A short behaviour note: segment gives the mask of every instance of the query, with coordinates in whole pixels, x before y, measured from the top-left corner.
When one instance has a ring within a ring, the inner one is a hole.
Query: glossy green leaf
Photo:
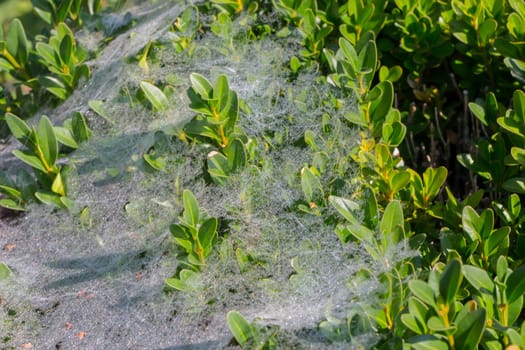
[[[351,200],[340,197],[334,196],[330,196],[329,199],[330,204],[349,222],[352,223],[358,222],[356,218],[352,212],[359,209],[359,205],[355,202]]]
[[[207,161],[207,167],[208,172],[213,179],[216,183],[221,184],[228,178],[231,173],[230,162],[222,153],[216,151],[212,151],[208,156]]]
[[[200,221],[200,209],[197,200],[193,194],[190,190],[186,189],[183,193],[183,206],[184,204],[183,218],[185,223],[190,226],[196,228]]]
[[[492,37],[496,35],[496,31],[498,24],[494,19],[490,18],[486,20],[479,26],[479,36],[482,43],[486,45]]]
[[[439,282],[439,288],[440,294],[443,298],[445,303],[450,306],[454,303],[456,295],[461,285],[463,275],[462,274],[462,266],[460,261],[456,259],[452,259],[452,260],[448,262],[440,277]]]
[[[159,111],[163,110],[167,108],[169,104],[168,100],[165,94],[156,86],[145,81],[140,82],[140,87],[144,94],[155,110]]]
[[[247,162],[247,157],[246,153],[245,148],[241,140],[237,139],[233,139],[223,150],[224,154],[228,160],[229,164],[229,168],[231,172],[237,171],[245,166]]]
[[[451,332],[456,329],[454,325],[450,325],[446,326],[441,318],[436,316],[433,316],[428,319],[427,324],[428,327],[431,331],[436,332]]]
[[[74,149],[78,148],[78,144],[70,130],[64,127],[53,126],[54,131],[55,135],[55,136],[58,142],[66,146]]]
[[[422,335],[416,336],[408,339],[411,349],[418,350],[449,350],[448,344],[443,340],[433,335]]]
[[[87,120],[83,114],[79,112],[74,112],[72,119],[72,132],[76,141],[76,142],[80,143],[88,141],[91,136],[91,131],[87,123]]]
[[[16,58],[19,64],[23,66],[27,62],[28,58],[29,43],[22,23],[17,17],[11,23],[8,30],[6,40],[6,48],[11,55]]]
[[[507,287],[505,291],[507,297],[507,301],[509,304],[512,303],[522,296],[525,292],[525,265],[522,265],[512,272],[508,278],[507,283]]]
[[[319,200],[319,199],[323,197],[323,192],[321,183],[319,177],[313,172],[311,168],[307,167],[303,167],[301,170],[301,186],[306,199],[309,202],[315,202]]]
[[[197,73],[191,73],[190,78],[191,84],[193,89],[202,99],[207,100],[211,99],[212,97],[213,88],[209,81],[203,76]]]
[[[388,80],[392,82],[395,82],[401,78],[403,69],[399,66],[397,65],[390,68],[384,66],[383,65],[379,71],[379,80],[382,81]]]
[[[492,280],[488,274],[487,271],[475,266],[469,265],[463,265],[463,273],[468,282],[477,290],[492,293],[494,289],[494,284]]]
[[[17,116],[11,113],[5,113],[5,120],[7,123],[12,135],[18,140],[23,143],[24,143],[30,138],[32,131],[26,122]]]
[[[518,147],[512,147],[511,150],[511,155],[519,164],[524,165],[525,165],[525,149]]]
[[[496,253],[502,248],[508,248],[509,243],[508,242],[508,238],[511,231],[511,227],[505,226],[493,231],[485,242],[484,249],[484,254],[489,257]]]
[[[25,211],[25,207],[19,202],[11,198],[0,198],[0,206],[11,210],[20,211]]]
[[[525,94],[523,91],[519,90],[515,90],[513,94],[513,103],[514,111],[519,118],[520,121],[522,126],[525,126]]]
[[[477,349],[484,331],[486,322],[486,310],[482,308],[475,310],[466,316],[461,319],[457,326],[458,327],[456,332],[454,335],[454,339],[457,349],[472,350]]]
[[[43,76],[39,77],[40,84],[44,87],[51,93],[60,99],[65,100],[70,94],[66,86],[63,81],[53,76],[49,75],[47,76]]]
[[[65,63],[64,64],[68,65],[70,61],[71,61],[73,56],[74,38],[68,35],[61,40],[59,51],[61,60]]]
[[[250,341],[253,337],[253,330],[252,326],[239,312],[232,310],[227,313],[227,323],[230,330],[237,343],[242,347]]]
[[[61,197],[58,195],[54,193],[48,192],[37,192],[36,191],[35,196],[38,200],[47,205],[54,206],[58,208],[63,208],[65,207],[63,202],[61,201]]]
[[[435,307],[435,295],[434,291],[431,286],[427,283],[423,281],[419,280],[411,280],[408,282],[408,286],[413,295],[420,299],[421,301],[430,306]]]
[[[51,188],[52,191],[62,197],[66,196],[66,188],[62,178],[61,172],[59,171],[58,171],[54,180],[53,181]]]
[[[58,158],[58,143],[54,131],[53,126],[51,122],[48,117],[44,115],[40,119],[38,128],[37,133],[38,146],[42,152],[43,159],[46,163],[49,170],[55,163]]]
[[[198,239],[204,250],[205,256],[207,256],[211,251],[212,246],[214,241],[217,237],[218,220],[215,218],[209,218],[200,226],[198,234]]]
[[[424,199],[428,202],[431,201],[438,195],[441,188],[445,182],[448,174],[447,168],[441,166],[437,168],[427,168],[423,174],[423,180],[425,191],[425,195],[427,198]]]
[[[160,171],[164,171],[166,167],[166,160],[165,158],[161,156],[157,156],[147,153],[143,155],[143,159],[144,159],[146,163],[154,169]]]
[[[380,223],[380,230],[381,234],[385,236],[399,228],[403,229],[404,225],[404,219],[402,207],[400,201],[394,200],[388,204],[386,208]],[[390,242],[395,244],[399,242]]]
[[[107,121],[112,124],[114,124],[113,118],[109,115],[109,111],[106,108],[104,101],[100,100],[89,100],[88,102],[88,106],[97,114]]]
[[[402,314],[400,319],[404,326],[411,330],[413,332],[417,334],[423,334],[426,330],[424,326],[422,326],[418,319],[411,314],[407,313],[406,314]]]
[[[26,150],[15,150],[14,149],[13,154],[14,155],[25,163],[38,170],[45,174],[47,170],[40,159],[31,152],[30,152]]]
[[[517,177],[506,180],[503,184],[502,187],[507,191],[515,193],[524,194],[525,194],[525,177]]]
[[[471,241],[480,241],[481,239],[479,230],[480,222],[480,217],[474,209],[470,206],[466,206],[462,212],[462,221],[463,229],[467,234]]]

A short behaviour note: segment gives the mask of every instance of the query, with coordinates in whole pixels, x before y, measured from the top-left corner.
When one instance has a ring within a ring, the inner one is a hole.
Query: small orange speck
[[[29,349],[33,348],[33,347],[32,343],[29,342],[27,343],[22,344],[22,349]]]
[[[65,328],[68,330],[72,329],[73,325],[71,323],[67,322],[65,325]]]
[[[88,334],[85,332],[80,332],[76,334],[76,338],[77,337],[81,340]]]
[[[15,244],[11,244],[7,243],[9,244],[5,244],[4,249],[10,252],[13,251],[16,246]]]

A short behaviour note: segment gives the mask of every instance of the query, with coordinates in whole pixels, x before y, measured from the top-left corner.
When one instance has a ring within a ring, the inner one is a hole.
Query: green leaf
[[[147,153],[143,155],[143,159],[144,159],[146,163],[154,169],[160,171],[164,171],[166,166],[166,161],[164,157],[151,155],[153,154],[151,154]]]
[[[438,195],[441,188],[445,182],[448,174],[447,168],[441,166],[437,168],[427,168],[423,174],[423,179],[425,191],[427,198],[427,203],[431,201]]]
[[[60,52],[60,57],[65,64],[69,66],[69,63],[72,59],[73,54],[74,40],[71,36],[67,35],[61,40],[59,52]]]
[[[437,332],[449,332],[455,329],[455,326],[453,325],[446,326],[441,318],[436,316],[433,316],[428,319],[427,324],[428,328],[432,331]]]
[[[27,62],[28,57],[29,43],[27,39],[26,34],[22,22],[16,17],[11,23],[9,29],[7,33],[6,42],[6,48],[12,56],[16,58],[19,64],[22,66]]]
[[[416,336],[408,339],[409,344],[411,345],[411,349],[418,350],[449,350],[448,344],[443,340],[433,335],[422,335]]]
[[[56,176],[54,180],[53,181],[51,188],[52,192],[53,192],[63,197],[64,196],[66,196],[66,191],[65,186],[62,179],[61,173],[62,172],[58,171]]]
[[[50,76],[40,76],[39,79],[40,84],[44,87],[51,93],[59,98],[59,99],[64,100],[69,96],[69,92],[66,86],[63,81],[55,77],[48,75]]]
[[[411,176],[409,172],[408,171],[400,170],[395,173],[390,179],[391,183],[390,188],[393,193],[396,193],[407,186],[410,181]]]
[[[186,189],[183,193],[183,203],[184,207],[183,218],[185,223],[191,227],[196,228],[200,221],[200,209],[197,201],[193,194],[190,190]]]
[[[80,143],[88,141],[91,135],[91,130],[90,130],[85,117],[82,113],[78,112],[74,112],[72,119],[72,132],[76,141],[76,142]]]
[[[419,280],[411,280],[408,282],[408,286],[413,295],[420,299],[421,301],[430,306],[435,307],[435,295],[434,291],[431,286],[427,283],[423,281]]]
[[[160,111],[166,109],[169,105],[168,99],[164,93],[160,89],[153,85],[145,81],[140,82],[140,87],[144,94],[155,110]]]
[[[56,138],[58,142],[66,146],[74,149],[78,148],[78,145],[73,136],[72,132],[68,129],[64,127],[61,127],[55,126],[53,127]]]
[[[303,167],[301,170],[301,186],[306,199],[309,202],[315,202],[320,200],[323,196],[323,192],[321,183],[318,176],[308,167]]]
[[[513,103],[514,111],[517,115],[518,116],[522,126],[524,126],[525,120],[525,94],[523,91],[519,90],[515,90],[513,94]]]
[[[212,97],[213,88],[209,81],[203,76],[197,73],[193,73],[190,75],[190,79],[193,90],[203,99],[206,100],[210,100]]]
[[[454,339],[457,349],[472,350],[477,349],[485,328],[486,318],[486,311],[484,308],[480,308],[475,310],[461,319],[458,323],[456,332],[454,335]]]
[[[400,201],[394,200],[388,204],[386,208],[380,223],[380,232],[383,236],[387,236],[396,230],[396,228],[401,228],[403,231],[404,225],[404,219],[402,207]],[[390,243],[398,244],[399,240]]]
[[[17,116],[9,112],[5,114],[5,120],[7,123],[12,135],[18,140],[22,143],[25,143],[31,136],[32,131],[26,122]]]
[[[359,65],[357,52],[350,42],[344,38],[341,37],[339,40],[339,46],[340,50],[344,55],[344,57],[348,63],[349,63],[352,70],[349,74],[355,75],[359,71],[361,67]]]
[[[193,248],[192,245],[191,236],[187,231],[184,226],[183,226],[179,224],[174,224],[170,225],[170,231],[176,243],[184,249],[187,253],[191,252]]]
[[[524,194],[525,194],[525,177],[514,177],[516,178],[512,178],[505,181],[502,186],[506,191],[515,193]]]
[[[396,121],[392,123],[383,123],[382,128],[382,140],[391,146],[398,146],[403,140],[406,134],[406,127],[402,122]]]
[[[479,232],[480,218],[476,211],[470,206],[465,206],[462,212],[462,220],[463,230],[465,231],[472,242],[478,241],[482,240]]]
[[[232,310],[227,313],[227,323],[230,330],[237,343],[242,347],[250,341],[253,337],[253,330],[252,326],[239,312]]]
[[[209,218],[203,223],[199,229],[198,236],[199,241],[205,251],[205,255],[209,254],[213,243],[217,236],[218,220],[215,218]]]
[[[440,295],[444,298],[444,302],[449,306],[453,305],[457,293],[460,287],[462,280],[462,274],[461,272],[462,268],[461,263],[458,259],[453,259],[448,262],[445,268],[440,277],[439,283],[439,287]]]
[[[223,151],[224,154],[228,160],[229,164],[229,168],[231,172],[237,171],[245,166],[247,162],[247,156],[245,150],[244,145],[241,140],[236,138],[230,141],[227,147],[224,148]]]
[[[357,210],[360,208],[357,203],[348,199],[341,197],[334,196],[330,196],[329,199],[330,204],[350,223],[357,222],[357,220],[351,212]]]
[[[477,290],[492,293],[494,289],[494,283],[488,274],[488,272],[478,267],[469,265],[463,265],[463,273],[468,282]]]
[[[13,154],[14,155],[25,163],[38,170],[39,170],[44,173],[47,173],[47,170],[40,159],[31,152],[30,152],[26,150],[20,151],[22,150],[15,150],[14,149]]]
[[[510,304],[520,298],[525,292],[525,265],[522,265],[512,272],[508,278],[507,283],[507,287],[505,291],[507,298],[507,302]]]
[[[107,121],[112,124],[114,124],[114,122],[110,116],[109,113],[106,108],[105,105],[104,101],[100,100],[89,100],[88,102],[88,106],[97,114],[103,118]]]
[[[512,147],[511,150],[511,156],[521,165],[525,165],[525,149],[518,147]]]
[[[483,44],[488,44],[491,37],[495,36],[496,34],[496,30],[498,25],[495,19],[490,18],[486,20],[479,26],[479,36]]]
[[[505,226],[493,231],[485,242],[484,247],[484,254],[489,257],[498,252],[500,248],[508,248],[509,243],[508,243],[508,238],[511,231],[511,227]],[[506,239],[507,242],[505,243]]]
[[[1,206],[8,209],[18,211],[25,211],[25,207],[20,203],[11,198],[1,198],[0,201],[0,206]]]
[[[400,79],[402,75],[402,68],[398,65],[389,68],[385,66],[382,66],[379,71],[379,80],[382,81],[388,80],[392,82],[394,82]]]
[[[11,275],[11,273],[12,273],[7,264],[0,262],[0,280],[4,280],[8,279]]]
[[[35,196],[38,200],[47,205],[54,206],[58,208],[63,208],[65,207],[63,201],[62,203],[61,198],[59,195],[49,192],[37,192],[36,191]]]
[[[38,128],[37,133],[37,143],[40,148],[42,152],[43,157],[49,169],[54,166],[56,161],[58,157],[58,143],[54,131],[53,126],[51,122],[48,117],[44,115],[40,119]]]
[[[515,300],[511,303],[508,304],[508,324],[512,325],[516,323],[521,314],[523,310],[523,295]]]
[[[221,184],[228,178],[231,173],[230,165],[230,161],[221,153],[214,151],[209,154],[207,160],[207,164],[208,172],[213,179],[216,183]]]
[[[426,328],[422,326],[416,317],[415,318],[412,314],[406,313],[401,315],[401,322],[409,329],[413,332],[420,335],[424,333]]]
[[[367,187],[363,191],[364,219],[365,222],[368,227],[376,227],[378,223],[379,217],[377,200],[375,194],[371,189]]]

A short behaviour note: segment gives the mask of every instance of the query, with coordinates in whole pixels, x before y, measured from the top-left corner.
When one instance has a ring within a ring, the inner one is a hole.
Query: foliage
[[[0,192],[7,197],[0,200],[0,205],[12,210],[24,210],[24,205],[34,197],[44,203],[61,207],[71,207],[72,203],[67,197],[67,185],[66,178],[68,168],[58,165],[59,154],[59,143],[72,149],[78,148],[78,144],[89,139],[90,131],[83,115],[77,112],[63,127],[54,127],[47,116],[42,116],[38,124],[38,128],[31,127],[24,121],[12,113],[6,113],[6,120],[12,134],[26,148],[22,150],[14,150],[13,154],[19,159],[33,169],[37,184],[35,184],[25,170],[20,170],[16,181],[11,180],[6,174],[0,172]]]
[[[276,336],[279,329],[277,326],[265,326],[267,327],[260,326],[255,323],[249,323],[238,311],[230,311],[227,315],[227,320],[228,326],[233,335],[236,342],[244,349],[264,350],[275,349],[277,346]]]
[[[188,138],[196,142],[210,145],[207,161],[207,170],[212,179],[219,184],[224,182],[229,176],[245,166],[248,159],[249,149],[251,141],[238,126],[237,122],[239,117],[240,103],[236,92],[230,89],[228,80],[225,75],[220,75],[213,86],[205,77],[196,73],[190,75],[191,87],[187,92],[190,99],[190,108],[199,114],[185,126],[180,137],[184,139]]]
[[[219,222],[217,218],[206,218],[200,208],[196,199],[191,191],[185,190],[183,193],[183,201],[184,209],[181,217],[179,217],[179,223],[170,226],[170,230],[175,242],[181,249],[181,253],[179,259],[181,265],[176,273],[173,277],[166,280],[167,286],[181,291],[187,291],[191,290],[190,279],[198,272],[200,268],[206,265],[206,259],[211,253],[218,234],[217,231]]]

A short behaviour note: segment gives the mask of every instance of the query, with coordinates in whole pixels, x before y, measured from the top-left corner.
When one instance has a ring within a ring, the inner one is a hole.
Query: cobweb
[[[240,38],[233,47],[212,34],[205,34],[195,42],[196,48],[191,56],[167,48],[158,52],[159,60],[147,73],[126,59],[135,55],[151,40],[162,38],[171,23],[185,7],[180,2],[154,1],[125,9],[137,24],[116,37],[91,63],[93,77],[60,107],[45,111],[57,124],[77,109],[87,114],[94,136],[66,159],[73,167],[69,181],[71,196],[77,206],[71,213],[52,209],[43,205],[32,205],[26,214],[0,222],[0,260],[11,268],[14,276],[0,285],[0,345],[6,349],[30,345],[37,349],[218,349],[234,347],[224,317],[229,310],[239,310],[247,319],[280,326],[282,337],[280,347],[305,349],[371,347],[378,337],[371,333],[353,341],[330,344],[318,329],[318,324],[328,316],[344,318],[346,312],[357,303],[374,303],[379,285],[374,279],[352,284],[351,277],[363,267],[378,274],[384,271],[355,244],[342,245],[329,225],[317,216],[297,213],[295,209],[303,197],[298,176],[299,170],[313,161],[313,150],[298,144],[307,129],[320,136],[322,115],[329,114],[338,131],[337,142],[330,142],[329,155],[336,158],[347,152],[357,139],[356,132],[340,122],[348,109],[355,108],[354,101],[346,101],[337,109],[323,102],[335,93],[316,81],[321,77],[315,70],[303,72],[293,79],[288,76],[287,63],[298,47],[297,37],[269,38],[258,41],[242,40],[242,25],[236,22]],[[227,74],[232,87],[251,109],[243,112],[239,123],[248,135],[259,140],[260,163],[237,174],[224,186],[211,185],[206,181],[203,166],[206,155],[202,150],[174,138],[166,155],[166,171],[151,171],[141,158],[155,143],[155,132],[162,131],[170,135],[192,117],[186,94],[190,72],[199,72],[213,81],[219,74]],[[226,227],[224,236],[195,284],[199,287],[196,293],[165,293],[165,281],[177,268],[176,247],[170,238],[169,227],[181,212],[181,192],[190,188],[208,215],[219,217]],[[137,88],[143,78],[163,83],[167,76],[177,80],[176,93],[168,98],[173,105],[161,114],[121,97],[123,88]],[[89,110],[88,100],[102,100],[111,120],[106,120]],[[12,172],[15,161],[2,154],[0,168]],[[238,250],[250,256],[253,263],[242,267],[237,260]],[[96,34],[82,33],[82,43],[95,46]],[[352,186],[349,180],[341,195],[351,195]],[[329,166],[325,177],[335,176]]]

